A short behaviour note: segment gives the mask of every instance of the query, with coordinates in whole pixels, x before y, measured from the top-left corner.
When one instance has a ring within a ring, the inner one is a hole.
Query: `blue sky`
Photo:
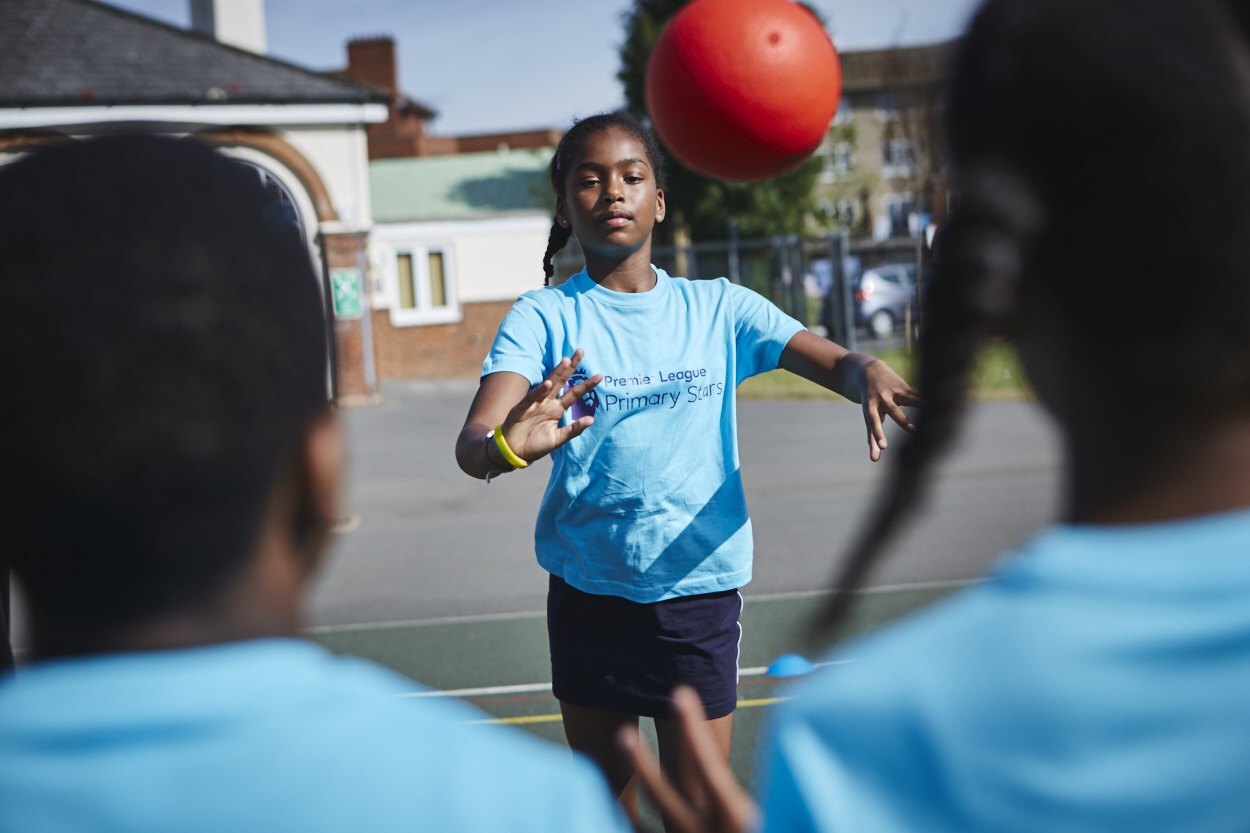
[[[346,65],[346,41],[357,36],[390,35],[396,39],[402,91],[440,112],[431,129],[438,134],[482,133],[545,127],[565,128],[573,118],[617,107],[624,101],[616,75],[624,32],[623,17],[633,0],[265,0],[269,55],[315,70],[336,69]],[[826,17],[838,49],[849,49],[930,42],[952,38],[961,31],[975,6],[974,0],[808,0]],[[190,0],[106,0],[111,4],[178,26],[189,26]]]

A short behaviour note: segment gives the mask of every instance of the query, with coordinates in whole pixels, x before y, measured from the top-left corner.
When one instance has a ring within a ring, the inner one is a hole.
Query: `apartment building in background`
[[[945,215],[948,190],[940,119],[947,68],[955,42],[936,44],[841,53],[843,88],[842,104],[818,153],[823,163],[817,184],[818,226],[825,228],[846,228],[853,239],[877,241],[920,234],[927,217],[939,220]]]

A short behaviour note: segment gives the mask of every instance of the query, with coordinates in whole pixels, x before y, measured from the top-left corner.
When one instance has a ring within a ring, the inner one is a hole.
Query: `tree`
[[[808,217],[815,211],[814,186],[821,162],[813,157],[786,174],[763,182],[743,184],[714,180],[691,170],[670,156],[668,162],[668,188],[666,196],[671,221],[656,228],[662,243],[682,243],[689,239],[711,240],[725,238],[730,218],[736,218],[739,234],[745,237],[759,237],[803,232]],[[646,65],[653,46],[665,24],[689,0],[635,0],[633,11],[626,15],[626,39],[621,48],[621,67],[617,77],[623,83],[627,107],[636,115],[648,120],[645,92]]]

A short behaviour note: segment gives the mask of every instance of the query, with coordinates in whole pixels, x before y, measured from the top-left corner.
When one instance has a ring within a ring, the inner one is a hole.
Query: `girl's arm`
[[[867,430],[870,459],[876,463],[887,443],[882,420],[887,416],[908,430],[913,430],[913,425],[901,406],[921,405],[919,394],[884,362],[870,355],[850,352],[838,344],[804,330],[795,334],[786,345],[779,360],[779,366],[862,405]]]
[[[531,390],[528,380],[519,374],[503,371],[483,377],[455,446],[457,462],[467,474],[481,480],[492,472],[512,471],[517,459],[526,464],[539,459],[580,434],[594,422],[593,417],[583,417],[563,427],[559,423],[564,412],[581,397],[598,385],[603,377],[596,375],[575,386],[561,396],[560,392],[580,362],[583,352],[579,348],[572,357],[563,358],[542,383]],[[506,446],[515,459],[510,462],[494,441],[487,441],[487,434],[498,427]]]

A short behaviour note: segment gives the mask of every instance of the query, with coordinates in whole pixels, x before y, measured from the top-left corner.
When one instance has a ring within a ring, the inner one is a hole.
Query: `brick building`
[[[549,129],[441,137],[428,131],[435,112],[399,90],[395,42],[389,37],[354,38],[347,46],[348,66],[332,75],[370,86],[385,96],[389,106],[386,120],[368,126],[370,188],[375,225],[370,244],[370,326],[380,378],[434,378],[476,376],[502,317],[519,294],[542,284],[541,257],[545,250],[553,206],[547,196],[546,166],[562,133]]]
[[[378,392],[378,380],[366,295],[369,236],[373,225],[366,151],[366,127],[387,119],[387,97],[372,87],[332,78],[262,55],[265,45],[261,0],[192,0],[193,24],[204,31],[185,31],[90,0],[5,0],[0,37],[0,165],[13,159],[34,144],[66,137],[81,138],[121,130],[140,130],[208,142],[248,164],[277,193],[301,225],[310,258],[319,272],[335,337],[327,341],[335,374],[329,382],[340,401],[367,400]]]
[[[377,160],[369,165],[376,225],[371,245],[373,284],[372,331],[376,338],[378,366],[382,377],[411,378],[476,376],[500,321],[520,293],[543,285],[541,262],[551,224],[551,209],[543,197],[550,189],[545,175],[552,148]]]

